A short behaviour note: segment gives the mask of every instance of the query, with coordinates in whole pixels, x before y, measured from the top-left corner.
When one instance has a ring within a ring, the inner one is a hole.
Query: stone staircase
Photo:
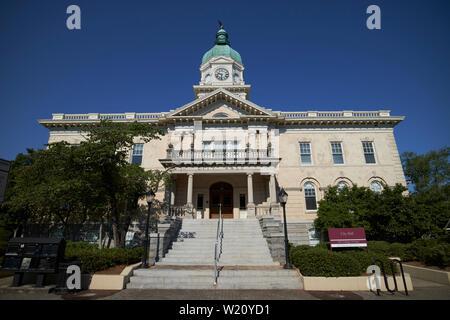
[[[302,289],[302,284],[295,270],[284,270],[278,262],[273,262],[266,241],[263,236],[258,220],[254,219],[225,219],[223,227],[224,234],[222,252],[219,263],[219,275],[216,289]],[[217,219],[203,220],[184,219],[177,239],[173,242],[171,250],[154,266],[148,269],[139,269],[134,271],[127,288],[192,289],[213,289],[214,267],[214,250],[217,228]]]

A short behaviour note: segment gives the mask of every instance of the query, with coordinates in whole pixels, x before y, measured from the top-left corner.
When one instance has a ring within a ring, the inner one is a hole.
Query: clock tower
[[[243,78],[244,68],[240,54],[235,50],[231,48],[227,33],[221,24],[219,31],[216,34],[216,39],[213,47],[203,55],[202,63],[200,67],[201,78],[199,84],[194,86],[194,92],[197,99],[208,93],[222,87],[235,94],[245,99],[249,99],[250,85],[246,85]]]

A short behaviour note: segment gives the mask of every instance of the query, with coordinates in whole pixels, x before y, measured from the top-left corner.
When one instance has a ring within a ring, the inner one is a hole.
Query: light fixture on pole
[[[149,231],[149,222],[151,210],[151,205],[155,197],[155,194],[151,188],[146,194],[145,197],[148,204],[148,208],[146,226],[145,233],[144,252],[143,254],[141,268],[148,268],[147,258],[148,254]]]
[[[287,229],[286,215],[285,206],[287,202],[288,198],[288,195],[284,189],[283,187],[278,194],[279,201],[283,208],[284,228],[285,248],[286,263],[284,266],[285,269],[291,269],[292,267],[290,263],[289,248],[288,238]]]

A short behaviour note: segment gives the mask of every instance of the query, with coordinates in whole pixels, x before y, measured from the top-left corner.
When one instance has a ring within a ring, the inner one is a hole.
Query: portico
[[[194,172],[172,173],[172,181],[169,203],[174,207],[184,207],[192,210],[192,216],[188,214],[184,217],[198,219],[204,219],[217,218],[219,204],[222,204],[222,213],[225,218],[244,219],[249,218],[253,218],[257,215],[278,214],[277,205],[275,198],[275,175],[264,172],[260,172],[257,170],[223,168],[225,169],[210,171],[200,169]]]

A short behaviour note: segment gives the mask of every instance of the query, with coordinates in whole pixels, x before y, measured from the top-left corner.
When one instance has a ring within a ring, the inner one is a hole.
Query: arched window
[[[337,185],[338,189],[339,194],[340,193],[342,189],[347,188],[349,188],[349,184],[348,183],[344,181],[340,181]]]
[[[317,210],[316,195],[315,187],[313,183],[310,182],[306,182],[308,183],[305,183],[304,188],[305,196],[306,210]]]
[[[372,181],[370,185],[370,188],[373,192],[380,193],[382,192],[383,188],[382,184],[378,181]]]
[[[224,113],[218,113],[213,116],[215,118],[228,118],[228,115]]]
[[[210,83],[211,81],[211,77],[208,73],[208,75],[206,75],[205,79],[205,83]]]

